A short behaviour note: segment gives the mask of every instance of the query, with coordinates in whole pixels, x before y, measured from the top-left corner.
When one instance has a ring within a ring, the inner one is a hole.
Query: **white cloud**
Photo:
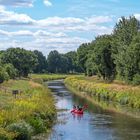
[[[44,0],[44,4],[47,6],[52,6],[52,3],[48,0]]]
[[[111,22],[112,20],[112,18],[108,16],[98,16],[94,17],[88,18],[87,19],[88,24],[97,24],[102,23]]]
[[[20,47],[24,48],[28,50],[36,50],[36,49],[43,52],[43,54],[47,56],[50,51],[54,50],[54,49],[59,51],[61,53],[67,53],[65,52],[76,50],[79,46],[81,44],[85,42],[89,42],[89,40],[84,38],[76,37],[55,37],[51,36],[53,37],[40,38],[36,38],[30,41],[23,41],[17,39],[17,37],[15,41],[15,39],[9,39],[7,42],[7,39],[6,39],[2,41],[0,39],[0,50],[6,49],[10,47]]]
[[[140,14],[138,13],[133,15],[138,19],[139,21],[140,19]]]
[[[19,14],[11,11],[7,11],[4,7],[0,6],[0,24],[3,25],[30,25],[34,23],[36,21],[32,19],[27,15],[25,14]]]
[[[0,0],[0,5],[8,6],[21,7],[32,7],[33,5],[34,0]]]
[[[0,49],[5,49],[11,47],[23,47],[23,48],[32,50],[37,49],[41,51],[46,55],[52,50],[56,49],[62,53],[69,51],[76,50],[79,46],[81,43],[92,41],[84,37],[79,37],[82,36],[87,36],[83,34],[90,33],[93,37],[97,35],[112,33],[111,32],[113,27],[105,26],[102,24],[112,22],[112,18],[108,16],[98,16],[82,18],[70,17],[49,17],[44,19],[38,20],[33,19],[29,16],[25,14],[20,14],[15,12],[9,11],[8,11],[2,6],[0,6],[0,27],[2,27],[0,31]],[[1,30],[4,29],[8,29],[9,31],[5,30]]]
[[[57,37],[55,38],[60,37],[67,37],[67,34],[66,34],[62,32],[60,32],[54,33],[41,30],[38,30],[34,32],[29,30],[21,30],[13,32],[9,32],[4,30],[0,30],[0,35],[3,36],[12,37],[29,36],[37,38],[42,38]]]
[[[69,17],[64,18],[60,17],[51,17],[37,21],[38,25],[41,26],[54,26],[65,25],[68,24],[66,25],[78,24],[84,22],[84,20],[79,18]]]
[[[19,14],[11,11],[7,11],[4,7],[0,7],[0,25],[4,25],[15,26],[19,25],[32,28],[45,29],[46,29],[51,32],[59,32],[63,30],[63,32],[83,31],[92,31],[96,33],[99,31],[100,33],[103,28],[103,32],[102,33],[107,30],[108,30],[107,33],[109,32],[111,28],[106,26],[100,25],[100,24],[112,22],[112,18],[108,16],[97,16],[84,18],[68,17],[63,17],[65,18],[59,17],[49,17],[45,19],[39,20],[35,20],[25,14]]]

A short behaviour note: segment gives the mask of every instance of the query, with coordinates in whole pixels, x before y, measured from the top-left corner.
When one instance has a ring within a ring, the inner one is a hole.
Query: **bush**
[[[46,126],[45,125],[44,120],[39,117],[31,117],[29,120],[30,125],[34,128],[35,135],[36,134],[41,133],[45,131],[46,130]]]
[[[14,123],[8,126],[7,128],[9,132],[14,132],[16,135],[14,139],[15,140],[31,140],[31,135],[33,131],[32,132],[32,127],[28,124],[26,122],[22,121],[23,122],[15,123]]]
[[[4,67],[0,66],[0,83],[4,82],[4,81],[9,79],[9,76]]]
[[[140,83],[140,74],[135,74],[133,78],[133,84],[135,85],[139,85]]]
[[[5,69],[11,79],[14,79],[17,75],[17,71],[12,64],[6,64],[5,67]]]

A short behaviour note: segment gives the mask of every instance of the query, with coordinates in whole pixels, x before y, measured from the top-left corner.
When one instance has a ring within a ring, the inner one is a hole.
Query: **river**
[[[57,115],[57,123],[55,124],[49,137],[49,140],[140,140],[140,120],[135,118],[105,110],[104,110],[98,106],[82,98],[78,97],[70,92],[65,86],[63,82],[63,80],[58,80],[54,81],[51,81],[47,83],[48,86],[52,91],[56,100],[56,106],[58,110],[60,110]],[[83,115],[74,115],[70,113],[71,108],[72,110],[73,105],[80,105],[82,106],[86,104],[88,106],[86,110]]]

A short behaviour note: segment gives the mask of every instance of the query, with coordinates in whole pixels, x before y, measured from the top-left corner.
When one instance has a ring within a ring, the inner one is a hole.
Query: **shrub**
[[[135,74],[133,78],[133,84],[135,85],[139,85],[140,83],[140,74]]]
[[[9,79],[9,76],[4,67],[0,66],[0,83],[4,82],[4,81]]]
[[[41,133],[45,131],[46,129],[45,123],[44,123],[43,119],[42,119],[39,117],[31,117],[28,121],[30,124],[34,129],[35,134]]]
[[[23,121],[20,121],[22,122],[10,124],[7,128],[9,132],[14,132],[16,135],[14,139],[17,140],[31,140],[31,135],[33,131],[32,132],[32,127],[30,125]]]
[[[5,67],[5,69],[11,79],[14,79],[17,75],[17,71],[12,64],[6,64]]]

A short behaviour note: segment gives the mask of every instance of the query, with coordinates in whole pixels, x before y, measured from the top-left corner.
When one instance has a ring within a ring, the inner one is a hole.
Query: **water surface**
[[[64,85],[62,80],[55,80],[57,81],[52,81],[47,83],[49,88],[51,89],[56,99],[56,107],[62,111],[58,112],[57,119],[58,117],[58,122],[53,128],[52,134],[50,135],[49,140],[140,140],[140,121],[139,119],[135,119],[128,116],[117,113],[107,111],[82,98],[78,97],[70,92]],[[74,115],[70,113],[70,109],[71,110],[73,105],[81,105],[81,106],[85,105],[85,104],[89,106],[83,115]]]

